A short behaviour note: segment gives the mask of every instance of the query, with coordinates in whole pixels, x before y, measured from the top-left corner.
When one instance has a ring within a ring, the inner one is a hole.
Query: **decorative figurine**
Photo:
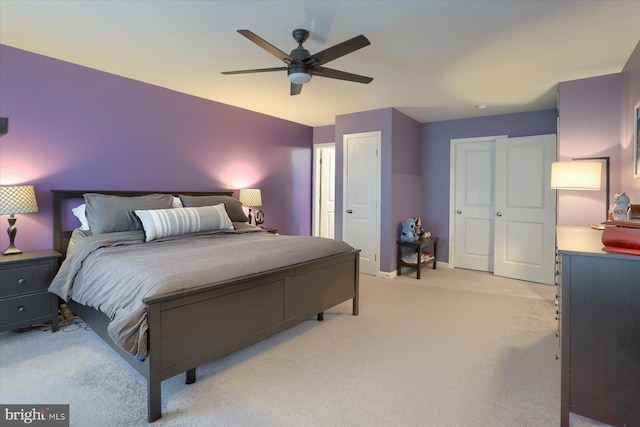
[[[630,199],[624,192],[619,194],[615,194],[614,201],[613,214],[614,220],[623,221],[627,221],[627,212],[629,208]]]

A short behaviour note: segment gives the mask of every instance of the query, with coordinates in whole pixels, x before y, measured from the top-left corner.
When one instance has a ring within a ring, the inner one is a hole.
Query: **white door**
[[[555,244],[555,217],[556,197],[550,186],[550,167],[556,156],[556,135],[541,135],[537,136],[504,139],[496,141],[496,198],[494,274],[502,276],[548,284],[554,284]]]
[[[378,256],[380,243],[379,216],[380,180],[380,160],[379,156],[381,140],[381,132],[373,132],[343,135],[344,149],[344,190],[343,235],[345,241],[361,251],[360,256],[360,273],[377,275],[379,271],[379,261]]]
[[[455,212],[454,227],[454,266],[464,268],[485,271],[493,271],[494,208],[494,183],[495,139],[465,139],[452,143],[452,159],[455,159],[455,201],[453,207]]]
[[[555,254],[555,197],[549,185],[550,167],[555,157],[556,138],[554,134],[530,137],[516,138],[496,137],[453,140],[451,146],[452,169],[451,184],[452,199],[451,210],[452,232],[450,254],[454,266],[492,272],[497,275],[553,285]]]
[[[313,235],[333,239],[335,235],[334,231],[335,217],[335,144],[322,144],[322,146],[318,146],[315,151],[316,159],[316,171],[315,178],[316,182],[315,187],[316,195],[314,198],[314,211],[317,215],[317,220],[316,229]]]

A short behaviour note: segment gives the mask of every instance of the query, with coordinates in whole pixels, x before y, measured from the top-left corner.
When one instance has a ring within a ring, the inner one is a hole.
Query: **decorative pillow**
[[[86,206],[84,203],[72,209],[72,212],[75,217],[79,220],[81,224],[80,229],[86,231],[90,230],[90,229],[86,216]]]
[[[151,194],[143,196],[135,196],[129,197],[115,196],[93,193],[85,193],[84,197],[86,205],[86,214],[89,227],[93,235],[122,231],[138,230],[142,228],[140,222],[132,212],[137,209],[163,209],[172,207],[173,196],[169,194]]]
[[[223,203],[230,219],[234,222],[248,222],[249,220],[243,210],[242,205],[239,200],[230,196],[195,196],[179,195],[182,202],[185,207],[195,207],[216,205],[222,203]]]
[[[135,210],[135,215],[137,215],[141,222],[145,233],[145,243],[159,238],[204,231],[223,230],[228,230],[233,229],[233,224],[227,214],[223,204],[219,204],[214,206],[192,207],[152,210]]]

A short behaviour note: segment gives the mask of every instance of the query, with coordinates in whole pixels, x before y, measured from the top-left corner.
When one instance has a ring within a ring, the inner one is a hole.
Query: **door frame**
[[[476,137],[453,139],[450,140],[450,170],[449,209],[449,262],[448,264],[449,268],[455,268],[455,260],[454,256],[455,252],[455,223],[456,219],[455,208],[456,180],[456,162],[457,144],[479,142],[489,142],[508,138],[508,135],[497,135],[495,136]]]
[[[319,236],[320,230],[320,205],[319,201],[320,195],[320,190],[322,182],[321,166],[320,163],[321,157],[319,154],[323,148],[334,148],[335,152],[335,142],[328,143],[313,143],[313,169],[312,173],[313,178],[312,189],[312,236]]]
[[[373,131],[347,134],[343,134],[342,155],[343,160],[342,177],[343,188],[342,189],[342,238],[346,241],[348,226],[347,201],[347,188],[348,184],[347,180],[348,168],[348,146],[347,142],[349,138],[368,137],[376,137],[377,141],[376,172],[377,192],[376,196],[377,200],[376,217],[377,226],[375,239],[376,251],[375,263],[376,265],[376,276],[380,276],[381,240],[381,202],[382,198],[381,193],[382,189],[381,174],[382,168],[381,161],[382,131]]]

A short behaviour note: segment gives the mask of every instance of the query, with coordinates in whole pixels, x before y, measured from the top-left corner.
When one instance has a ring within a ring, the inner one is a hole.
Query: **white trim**
[[[377,277],[389,279],[393,279],[393,278],[397,277],[397,271],[395,270],[391,272],[386,272],[380,271],[378,272]]]
[[[486,142],[495,141],[499,139],[504,139],[508,138],[508,135],[499,135],[493,136],[467,138],[451,139],[450,142],[450,179],[449,202],[449,241],[448,268],[455,268],[454,256],[455,250],[455,195],[456,183],[455,179],[456,175],[456,160],[457,146],[459,143],[480,142]]]

